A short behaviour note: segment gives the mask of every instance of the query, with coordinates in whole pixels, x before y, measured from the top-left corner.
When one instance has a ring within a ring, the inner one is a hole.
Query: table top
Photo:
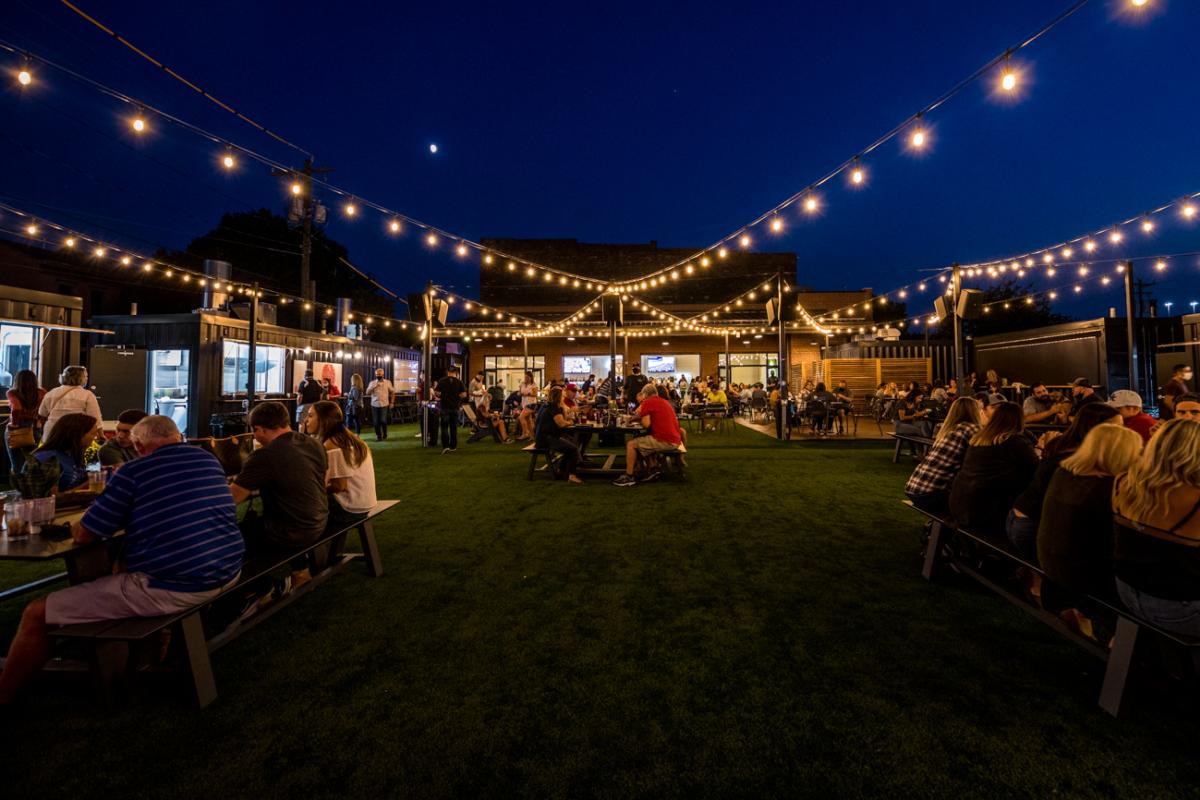
[[[68,554],[86,548],[92,547],[99,543],[78,544],[69,537],[62,539],[57,539],[34,534],[21,539],[10,539],[5,530],[0,538],[0,560],[47,560],[64,557]],[[54,520],[55,524],[73,524],[81,519],[86,509],[76,508],[56,513]]]

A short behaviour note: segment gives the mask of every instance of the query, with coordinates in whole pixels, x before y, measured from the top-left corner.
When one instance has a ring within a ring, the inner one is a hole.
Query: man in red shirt
[[[1128,390],[1116,390],[1112,395],[1108,404],[1118,410],[1122,417],[1124,426],[1138,433],[1143,439],[1144,443],[1149,441],[1153,427],[1157,424],[1156,420],[1144,412],[1141,397],[1135,392]]]
[[[682,435],[675,412],[669,401],[659,396],[657,389],[653,384],[648,384],[638,393],[640,404],[636,410],[642,427],[648,429],[649,434],[630,439],[627,445],[625,472],[613,484],[619,486],[635,486],[638,482],[633,476],[638,454],[647,457],[666,452],[683,452]],[[654,480],[660,475],[654,471],[644,480]]]

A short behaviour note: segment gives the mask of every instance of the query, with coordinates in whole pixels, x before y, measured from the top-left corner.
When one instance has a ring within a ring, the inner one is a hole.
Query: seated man
[[[99,460],[101,465],[116,467],[137,457],[137,453],[132,441],[131,432],[134,425],[148,415],[140,409],[128,409],[118,414],[115,437],[101,446],[99,450]]]
[[[617,486],[635,486],[638,482],[634,476],[638,455],[649,460],[656,459],[660,453],[683,451],[682,434],[674,411],[669,402],[659,396],[654,385],[648,385],[638,394],[641,402],[636,411],[642,427],[648,429],[649,434],[629,439],[627,446],[625,472],[612,483]],[[649,481],[657,479],[662,473],[652,470],[644,480]]]
[[[504,444],[513,441],[508,436],[507,429],[500,413],[490,409],[489,399],[485,396],[475,409],[475,430],[468,439],[468,443],[478,442],[490,435],[498,443]]]
[[[230,487],[237,504],[248,500],[257,490],[262,498],[263,515],[246,517],[242,526],[250,554],[273,548],[291,548],[313,544],[325,530],[328,518],[328,502],[325,485],[327,462],[324,448],[316,439],[292,430],[287,409],[282,403],[272,401],[256,404],[248,417],[255,441],[260,445],[249,457]]]
[[[205,603],[238,578],[242,565],[244,546],[237,524],[236,509],[219,462],[205,450],[187,445],[173,421],[167,416],[147,416],[132,427],[131,437],[139,458],[120,468],[71,534],[78,543],[110,538],[122,530],[124,570],[54,592],[27,605],[0,678],[0,704],[10,702],[21,686],[50,656],[49,626],[176,613]]]
[[[1173,410],[1175,417],[1200,421],[1200,394],[1186,393],[1175,397]]]
[[[578,387],[573,383],[567,383],[563,388],[563,405],[567,410],[570,421],[577,424],[583,422],[585,409],[578,396]],[[586,452],[593,435],[592,430],[583,430],[581,431],[573,431],[570,435],[578,443],[581,460],[590,461]]]
[[[1142,399],[1138,393],[1130,390],[1118,390],[1113,392],[1108,404],[1117,409],[1121,415],[1124,427],[1133,430],[1141,436],[1144,444],[1149,442],[1152,432],[1158,421],[1143,411]]]
[[[1051,423],[1056,421],[1061,409],[1057,405],[1044,383],[1039,381],[1032,384],[1032,394],[1024,400],[1023,407],[1024,420],[1026,424],[1041,422]]]

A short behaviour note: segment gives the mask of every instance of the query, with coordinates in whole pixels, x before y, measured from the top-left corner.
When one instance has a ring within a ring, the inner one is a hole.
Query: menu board
[[[592,370],[592,358],[584,356],[571,356],[563,358],[563,370],[564,374],[591,374]]]
[[[647,372],[653,374],[674,373],[676,370],[676,360],[674,356],[647,356]]]

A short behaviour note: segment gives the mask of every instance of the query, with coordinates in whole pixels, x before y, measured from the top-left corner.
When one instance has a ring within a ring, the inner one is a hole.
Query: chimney
[[[338,297],[335,302],[335,310],[336,322],[335,333],[344,336],[348,336],[347,330],[350,324],[349,320],[352,313],[352,299],[344,297]]]
[[[203,270],[206,280],[202,302],[204,310],[227,310],[228,296],[226,292],[213,290],[214,281],[228,281],[231,274],[231,263],[223,261],[206,259],[203,263]]]

